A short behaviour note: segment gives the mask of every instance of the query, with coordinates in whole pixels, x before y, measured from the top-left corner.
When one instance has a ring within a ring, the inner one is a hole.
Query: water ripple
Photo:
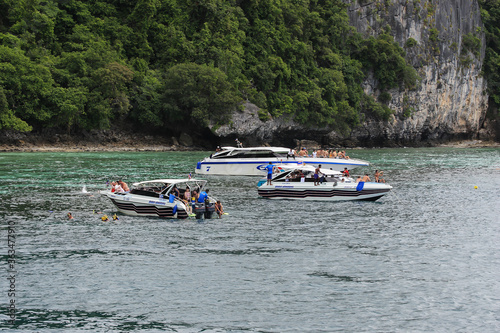
[[[500,149],[381,149],[353,150],[350,155],[371,161],[373,166],[356,170],[354,174],[371,173],[381,168],[394,190],[377,202],[349,202],[327,203],[264,200],[257,196],[255,177],[208,177],[212,193],[222,201],[229,215],[213,220],[168,220],[120,215],[119,222],[102,222],[100,216],[116,212],[108,199],[98,195],[98,190],[105,188],[106,181],[121,178],[129,182],[187,175],[207,152],[137,153],[5,153],[0,156],[0,229],[4,237],[0,258],[5,264],[9,260],[6,238],[10,227],[15,231],[17,321],[13,327],[5,314],[0,316],[0,330],[51,332],[59,331],[152,332],[449,332],[500,332],[500,283],[498,277],[500,270],[500,204]],[[5,291],[11,287],[3,271],[0,288]],[[67,211],[73,212],[74,220],[66,220]]]

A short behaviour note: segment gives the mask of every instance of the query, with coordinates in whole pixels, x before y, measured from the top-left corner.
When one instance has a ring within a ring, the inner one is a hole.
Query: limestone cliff
[[[232,125],[219,128],[215,132],[220,138],[242,137],[254,144],[265,142],[290,145],[294,139],[312,139],[324,144],[362,145],[366,146],[379,145],[417,145],[463,139],[477,138],[483,125],[487,107],[486,81],[480,74],[485,51],[484,35],[479,6],[477,0],[450,0],[446,1],[428,0],[409,0],[375,1],[359,0],[352,1],[348,11],[351,23],[358,31],[366,36],[376,35],[388,26],[395,40],[406,52],[407,61],[416,68],[421,78],[421,85],[414,91],[397,89],[389,90],[392,98],[388,106],[396,112],[388,122],[368,120],[347,136],[341,136],[324,128],[320,129],[306,128],[289,120],[275,119],[265,122],[260,121],[255,110],[247,104],[247,110],[243,112],[235,112]],[[369,76],[363,84],[363,88],[368,95],[378,96],[377,83]],[[481,41],[475,44],[470,41]],[[484,134],[492,136],[492,132]]]
[[[362,34],[373,35],[388,24],[396,41],[406,50],[408,62],[414,66],[422,79],[421,85],[416,91],[403,91],[396,89],[390,91],[392,99],[388,106],[396,112],[394,118],[387,123],[370,121],[354,131],[352,135],[363,141],[396,142],[406,143],[428,141],[442,141],[469,138],[477,136],[483,124],[487,108],[486,82],[481,75],[481,68],[484,57],[485,45],[483,29],[478,2],[474,0],[418,1],[398,0],[394,1],[360,1],[352,4],[349,10],[350,21]],[[377,96],[376,82],[369,79],[364,82],[364,92]],[[472,49],[465,41],[472,38],[477,38],[481,41],[479,49]]]

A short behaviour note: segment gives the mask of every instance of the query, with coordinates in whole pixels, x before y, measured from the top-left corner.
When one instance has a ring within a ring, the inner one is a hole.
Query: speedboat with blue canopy
[[[393,187],[385,183],[369,182],[357,182],[353,178],[344,176],[342,173],[328,168],[320,168],[317,180],[314,177],[316,167],[306,165],[301,167],[281,166],[274,167],[276,171],[271,180],[271,184],[267,184],[267,179],[262,179],[258,184],[258,195],[264,198],[273,199],[309,200],[318,201],[337,201],[360,200],[375,201],[388,193]]]
[[[271,161],[274,165],[291,166],[295,166],[304,164],[316,166],[321,164],[335,171],[341,171],[345,168],[350,169],[363,166],[369,166],[368,162],[359,159],[335,158],[300,156],[293,156],[289,155],[290,149],[282,147],[254,147],[248,148],[222,147],[221,151],[215,153],[198,162],[196,168],[195,172],[199,174],[210,175],[236,175],[261,176],[265,173],[265,168]]]
[[[134,183],[129,192],[122,193],[112,192],[112,189],[100,191],[101,194],[107,196],[116,207],[119,212],[133,216],[149,216],[167,218],[185,219],[192,215],[196,216],[196,218],[204,218],[211,219],[214,212],[216,200],[206,194],[205,189],[207,180],[190,179],[161,179],[151,180]],[[199,194],[205,193],[203,200],[184,200],[184,193],[188,188],[191,194],[194,190]]]

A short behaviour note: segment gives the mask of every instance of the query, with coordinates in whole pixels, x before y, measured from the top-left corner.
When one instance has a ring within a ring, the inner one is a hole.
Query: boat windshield
[[[159,182],[156,182],[152,183],[142,183],[134,184],[130,192],[131,194],[142,195],[147,196],[158,197],[158,195],[170,185],[169,183]]]
[[[174,180],[170,182],[163,182],[159,181],[151,182],[135,183],[132,188],[130,192],[132,194],[147,196],[158,197],[161,195],[166,196],[171,192],[175,185],[179,191],[182,196],[187,187],[191,191],[195,190],[199,191],[203,189],[208,181],[204,180],[189,179],[191,180],[179,181]]]
[[[188,187],[191,193],[194,189],[198,192],[199,192],[204,189],[205,186],[207,182],[206,180],[190,180],[190,181],[175,183],[170,185],[161,192],[161,193],[165,195],[170,194],[175,185],[179,191],[182,197],[187,187]]]
[[[285,155],[280,155],[280,154],[271,150],[239,150],[235,149],[235,150],[225,153],[225,152],[213,156],[214,159],[221,158],[242,158],[246,159],[263,158],[274,158],[279,157]]]
[[[221,152],[216,153],[211,157],[215,159],[218,158],[222,158],[227,156],[231,151],[223,151]]]

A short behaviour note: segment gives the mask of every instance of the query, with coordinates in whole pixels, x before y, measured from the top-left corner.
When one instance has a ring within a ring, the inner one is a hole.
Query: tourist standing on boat
[[[300,182],[305,182],[305,176],[303,172],[301,171],[299,171],[300,175]]]
[[[370,182],[371,180],[369,176],[367,175],[369,174],[365,174],[365,175],[362,179],[361,181],[366,182]]]
[[[176,185],[174,185],[171,191],[171,192],[175,197],[179,198],[180,196],[180,192]]]
[[[385,183],[385,180],[381,178],[379,178],[383,175],[383,171],[381,171],[375,170],[375,176],[374,174],[375,182],[379,183],[380,182],[381,182]]]
[[[287,161],[291,156],[295,161],[295,150],[291,148],[290,149],[287,155]]]
[[[115,186],[115,193],[123,193],[125,192],[123,188],[118,181]]]
[[[205,199],[209,198],[208,197],[208,194],[209,190],[207,189],[208,190],[204,191],[203,190],[199,193],[197,201],[199,202],[197,203],[204,203]]]
[[[121,180],[118,181],[119,184],[122,188],[124,192],[128,192],[130,191],[128,185],[124,182]]]
[[[190,214],[192,213],[191,204],[190,206],[191,198],[191,194],[190,189],[187,185],[183,195],[183,200],[186,204],[186,206],[188,214]]]
[[[315,169],[314,176],[314,186],[320,185],[319,184],[319,175],[321,172],[320,173],[321,164]]]
[[[264,168],[267,169],[267,185],[272,185],[272,178],[275,168],[272,164],[272,162],[269,162],[269,165]]]
[[[196,202],[198,198],[198,192],[195,190],[192,191],[191,200],[192,210],[194,210]]]
[[[184,199],[187,203],[188,202],[191,200],[191,194],[190,189],[187,185],[186,188],[184,192]]]

